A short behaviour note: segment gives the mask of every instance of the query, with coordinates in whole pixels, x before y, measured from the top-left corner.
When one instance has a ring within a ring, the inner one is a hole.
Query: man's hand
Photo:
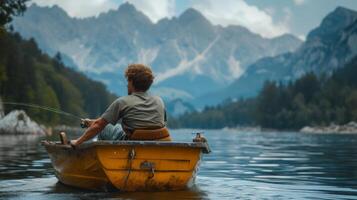
[[[92,138],[105,128],[105,127],[108,123],[103,118],[99,118],[95,120],[86,119],[84,120],[88,120],[90,124],[89,128],[86,130],[84,134],[77,139],[76,140],[72,140],[70,141],[70,145],[74,148],[75,148],[84,142]]]
[[[79,145],[78,142],[78,140],[71,140],[70,143],[71,147],[74,149]]]
[[[83,126],[85,127],[89,127],[96,121],[91,119],[85,118],[87,119],[81,119],[81,124],[85,125]]]

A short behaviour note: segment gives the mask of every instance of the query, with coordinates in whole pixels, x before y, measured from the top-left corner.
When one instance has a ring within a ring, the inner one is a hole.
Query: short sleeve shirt
[[[157,96],[152,96],[145,92],[136,92],[130,95],[121,97],[115,100],[107,109],[101,116],[104,119],[109,123],[114,125],[120,121],[123,129],[135,130],[136,129],[154,127],[164,127],[165,125],[166,116],[164,104],[161,98]]]

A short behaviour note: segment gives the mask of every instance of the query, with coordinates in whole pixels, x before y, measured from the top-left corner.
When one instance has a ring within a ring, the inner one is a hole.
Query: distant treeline
[[[342,124],[352,121],[357,121],[357,56],[350,63],[345,66],[334,71],[331,76],[325,75],[317,76],[313,73],[308,73],[293,82],[283,84],[272,81],[267,81],[260,92],[257,97],[249,99],[242,99],[234,102],[230,101],[214,107],[206,107],[203,111],[199,112],[187,113],[177,119],[171,119],[170,123],[171,127],[204,128],[216,128],[246,126],[260,126],[264,128],[282,129],[289,130],[296,130],[308,125],[327,125],[331,123]]]
[[[102,83],[89,79],[84,75],[74,70],[64,66],[61,60],[60,54],[57,54],[54,59],[41,52],[36,43],[33,39],[27,40],[22,39],[19,34],[7,32],[3,29],[0,33],[0,95],[3,101],[22,102],[37,104],[63,110],[84,117],[94,117],[100,115],[115,98],[115,96],[107,91],[105,87]],[[79,122],[70,118],[53,113],[37,109],[5,105],[5,110],[8,111],[15,108],[24,110],[37,121],[47,124],[55,124],[59,123],[72,124]]]

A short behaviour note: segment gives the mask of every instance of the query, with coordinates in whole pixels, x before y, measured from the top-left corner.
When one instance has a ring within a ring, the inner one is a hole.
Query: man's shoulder
[[[119,103],[120,104],[126,103],[132,101],[133,99],[132,95],[128,95],[126,96],[122,96],[116,99],[115,102]]]
[[[130,94],[132,95],[123,96],[118,98],[116,101],[121,104],[131,104],[139,101],[151,99],[155,101],[163,104],[163,101],[161,97],[156,95],[146,94],[145,94],[144,98],[139,98],[142,97],[144,96],[139,95],[140,97],[136,94]]]
[[[152,96],[152,98],[156,101],[154,102],[158,102],[156,104],[163,106],[161,107],[165,107],[165,105],[163,99],[159,96]]]
[[[156,95],[150,95],[152,94],[148,95],[148,97],[155,100],[156,101],[163,102],[162,98],[161,97]]]
[[[155,95],[150,95],[150,97],[158,100],[162,100],[163,99],[159,96]]]
[[[114,100],[113,104],[120,104],[118,105],[124,104],[129,101],[131,100],[127,98],[129,97],[127,96],[122,96],[120,97],[119,97],[115,100]]]
[[[131,94],[132,95],[122,96],[115,100],[118,104],[125,105],[130,105],[135,104],[141,101],[141,98],[139,98],[135,95]]]

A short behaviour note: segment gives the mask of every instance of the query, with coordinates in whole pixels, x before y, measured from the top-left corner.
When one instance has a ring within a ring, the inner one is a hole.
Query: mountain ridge
[[[223,88],[227,86],[238,77],[242,75],[249,65],[260,58],[295,50],[302,42],[294,36],[289,37],[285,36],[270,39],[264,38],[259,35],[239,26],[232,26],[224,27],[213,25],[198,11],[194,9],[189,9],[177,17],[160,20],[156,23],[152,23],[150,19],[132,5],[127,3],[120,6],[116,10],[112,10],[90,18],[72,18],[60,15],[56,18],[44,16],[49,8],[34,5],[30,6],[24,16],[16,18],[12,24],[16,30],[25,38],[35,38],[42,50],[52,55],[60,51],[66,64],[70,63],[80,71],[84,72],[92,78],[104,81],[111,91],[124,95],[121,90],[126,86],[123,77],[123,70],[129,63],[140,62],[150,65],[156,74],[157,84],[154,85],[154,91],[176,91],[180,94],[190,93],[194,98],[215,89]],[[163,98],[170,98],[171,92],[163,93]],[[198,85],[205,86],[198,89],[193,88]],[[40,21],[33,20],[41,18]],[[47,27],[52,27],[49,31]]]
[[[275,56],[263,58],[250,65],[245,74],[225,89],[208,94],[197,99],[196,101],[206,101],[207,104],[214,104],[226,98],[232,98],[251,97],[257,94],[265,80],[272,80],[286,82],[293,80],[300,77],[306,73],[311,72],[318,74],[324,73],[329,74],[339,67],[344,65],[352,58],[357,55],[357,12],[343,7],[338,7],[324,18],[319,26],[312,30],[309,34],[306,40],[295,52],[282,54]],[[218,95],[222,98],[217,98]]]

